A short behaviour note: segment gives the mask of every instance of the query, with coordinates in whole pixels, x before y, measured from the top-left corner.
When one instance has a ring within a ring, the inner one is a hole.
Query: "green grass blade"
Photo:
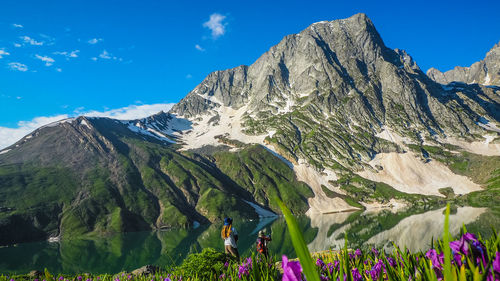
[[[452,279],[451,264],[451,249],[449,245],[450,241],[449,224],[450,206],[451,205],[447,204],[444,225],[443,242],[444,262],[444,280],[449,281],[453,280]]]
[[[284,204],[282,201],[276,198],[276,201],[282,212],[285,218],[290,234],[295,251],[298,257],[304,273],[308,281],[320,281],[320,279],[317,271],[315,270],[313,261],[304,239],[301,231],[295,218],[290,211]]]

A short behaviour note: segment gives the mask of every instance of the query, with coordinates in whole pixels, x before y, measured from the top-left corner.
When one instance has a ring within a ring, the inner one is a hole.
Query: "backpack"
[[[262,253],[265,252],[266,247],[265,244],[264,240],[260,237],[258,237],[256,243],[256,247],[258,252]]]
[[[231,225],[227,225],[223,226],[223,227],[221,231],[221,235],[222,239],[226,239],[230,237],[232,231],[231,229]]]

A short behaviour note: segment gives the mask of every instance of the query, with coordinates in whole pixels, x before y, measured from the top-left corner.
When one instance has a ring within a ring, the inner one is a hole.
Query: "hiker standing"
[[[257,237],[256,245],[258,253],[264,255],[264,256],[266,260],[269,259],[269,254],[268,247],[267,245],[269,241],[273,241],[272,240],[270,236],[266,236],[264,231],[260,230],[258,234],[258,239]]]
[[[221,232],[221,236],[224,240],[225,252],[226,254],[230,254],[235,257],[239,260],[239,255],[236,242],[237,242],[238,238],[238,234],[236,230],[232,225],[232,219],[230,218],[225,218],[224,221],[224,225]]]

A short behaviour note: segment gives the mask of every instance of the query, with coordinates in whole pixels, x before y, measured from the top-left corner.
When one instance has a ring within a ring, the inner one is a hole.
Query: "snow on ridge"
[[[80,124],[85,126],[89,128],[91,128],[87,121],[84,119],[82,119],[80,123]]]
[[[71,123],[77,118],[64,118],[66,119],[59,120],[48,124],[40,127],[39,129],[51,127],[54,127],[61,124],[66,123]]]
[[[141,128],[139,123],[138,123],[135,125],[129,123],[128,125],[128,129],[136,133],[152,137],[157,139],[171,143],[175,143],[170,139],[166,137],[162,137],[153,133],[152,133],[148,130]],[[135,126],[138,124],[139,126]]]
[[[484,85],[489,85],[490,84],[490,80],[491,80],[488,72],[487,74],[484,81]]]
[[[3,154],[7,153],[12,149],[8,149],[0,151],[0,155]]]

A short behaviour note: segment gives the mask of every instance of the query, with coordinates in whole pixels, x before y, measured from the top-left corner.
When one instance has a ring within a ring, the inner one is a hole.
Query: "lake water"
[[[100,239],[84,239],[63,241],[54,243],[43,242],[27,243],[0,248],[0,273],[24,273],[34,270],[42,270],[46,267],[50,272],[71,274],[78,273],[114,273],[133,270],[147,264],[166,266],[180,263],[189,253],[197,252],[206,247],[212,247],[224,251],[220,234],[221,224],[202,225],[195,229],[179,229],[164,231],[126,233]],[[345,232],[348,232],[348,241],[351,248],[374,245],[390,250],[392,246],[391,241],[415,251],[428,249],[432,238],[441,237],[444,218],[443,208],[430,210],[415,210],[395,211],[387,210],[319,215],[312,217],[299,217],[298,221],[311,251],[343,248]],[[255,248],[255,241],[258,231],[263,229],[272,234],[273,241],[269,245],[271,254],[295,256],[284,218],[272,218],[259,221],[234,222],[240,236],[238,246],[241,254],[248,257]],[[453,235],[458,235],[463,224],[469,230],[488,237],[491,233],[491,226],[500,229],[500,211],[486,208],[459,207],[453,209],[450,218],[450,230]]]

